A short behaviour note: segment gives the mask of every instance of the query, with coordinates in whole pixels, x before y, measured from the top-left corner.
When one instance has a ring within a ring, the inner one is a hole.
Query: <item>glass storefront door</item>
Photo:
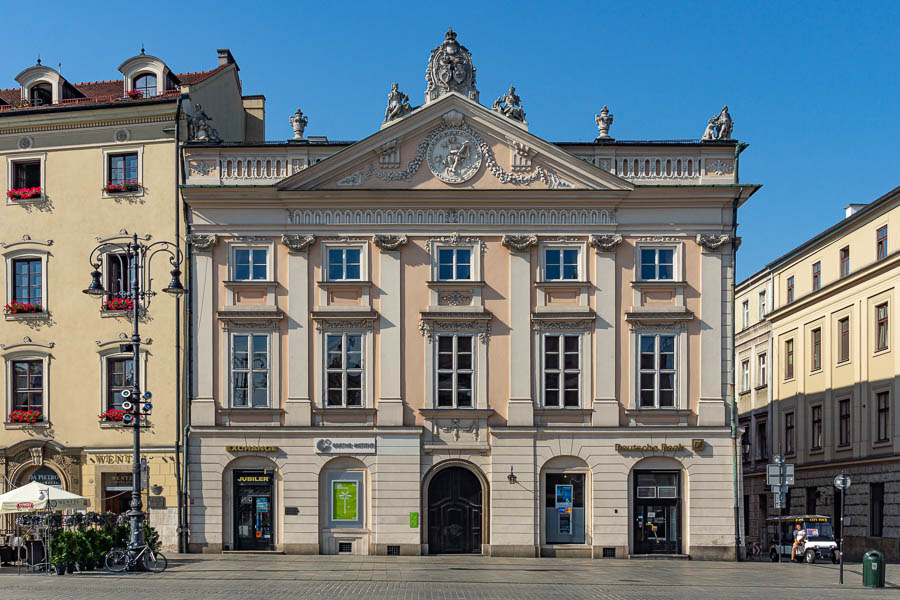
[[[234,537],[236,550],[274,550],[274,490],[272,472],[259,470],[248,471],[234,472]]]
[[[635,476],[635,488],[633,514],[634,532],[634,554],[681,554],[681,510],[679,473],[675,471],[636,471]]]

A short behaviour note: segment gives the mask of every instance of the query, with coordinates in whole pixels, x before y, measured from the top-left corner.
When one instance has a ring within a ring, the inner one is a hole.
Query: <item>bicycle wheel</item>
[[[167,558],[160,552],[148,551],[143,555],[143,563],[145,568],[149,571],[155,573],[162,573],[167,567]]]
[[[119,549],[109,551],[105,558],[105,566],[108,571],[116,573],[123,572],[128,568],[129,562],[129,558],[126,551]]]

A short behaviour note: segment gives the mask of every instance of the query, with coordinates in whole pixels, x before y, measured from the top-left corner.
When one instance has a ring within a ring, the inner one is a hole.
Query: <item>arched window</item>
[[[144,74],[135,78],[133,88],[134,90],[142,93],[143,97],[152,97],[157,95],[157,79],[155,75],[151,74]]]
[[[30,98],[32,105],[38,106],[41,105],[50,105],[53,103],[52,98],[52,89],[50,84],[46,83],[41,83],[33,86],[30,90]]]

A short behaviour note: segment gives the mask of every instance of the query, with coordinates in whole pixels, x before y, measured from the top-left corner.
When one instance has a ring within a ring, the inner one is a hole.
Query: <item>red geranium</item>
[[[108,182],[102,189],[105,193],[119,193],[140,191],[143,187],[140,182],[134,180],[130,180],[119,183]]]
[[[15,301],[11,303],[5,304],[3,309],[5,314],[36,313],[40,313],[44,311],[40,303],[23,303]]]
[[[40,410],[14,410],[9,414],[7,419],[9,423],[25,423],[32,424],[43,421],[43,416]]]
[[[24,200],[39,197],[42,195],[42,191],[40,187],[22,187],[24,188],[12,189],[7,192],[8,199],[15,200]]]
[[[121,422],[125,413],[125,410],[114,409],[108,409],[107,411],[97,416],[100,420],[105,421]]]
[[[140,99],[143,97],[143,93],[141,91],[137,90],[131,90],[127,92],[126,93],[127,97],[131,99]]]
[[[113,298],[102,301],[102,311],[131,311],[134,307],[134,303],[132,299],[128,298]]]

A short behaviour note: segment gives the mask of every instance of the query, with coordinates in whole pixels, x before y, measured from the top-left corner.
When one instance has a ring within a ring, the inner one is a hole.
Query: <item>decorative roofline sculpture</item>
[[[479,102],[479,93],[475,86],[475,74],[476,70],[472,62],[471,53],[463,46],[456,42],[456,33],[449,27],[443,43],[431,51],[426,72],[426,78],[427,86],[424,99],[426,104],[449,92],[457,92],[475,102]]]
[[[599,234],[599,235],[590,235],[590,245],[600,252],[615,252],[616,246],[623,241],[623,236],[619,234]]]
[[[520,103],[520,97],[515,93],[516,89],[514,86],[510,86],[508,92],[497,99],[492,106],[492,110],[496,111],[513,120],[525,123],[525,113]]]
[[[206,114],[202,109],[201,104],[197,103],[192,114],[188,119],[187,123],[188,127],[188,141],[221,142],[217,130],[211,127],[209,123],[213,119]]]
[[[614,119],[614,115],[610,114],[607,106],[604,105],[599,114],[595,114],[595,120],[598,128],[599,134],[594,141],[605,140],[613,141],[613,137],[609,136],[609,131]]]
[[[412,112],[413,108],[410,104],[408,95],[400,91],[398,83],[393,83],[388,96],[388,103],[385,112],[384,123],[388,122],[402,117]]]
[[[316,236],[311,234],[282,234],[282,243],[288,248],[290,252],[305,252],[315,241]]]
[[[719,114],[708,120],[707,126],[702,136],[701,141],[723,140],[731,140],[734,123],[729,113],[727,105],[722,108]]]
[[[523,234],[519,235],[513,234],[504,234],[501,241],[502,245],[506,247],[512,252],[528,252],[532,246],[536,244],[538,240],[537,236],[533,234]]]
[[[408,242],[407,236],[402,234],[376,234],[373,238],[374,244],[384,251],[395,251],[399,249]]]
[[[302,111],[299,107],[294,114],[290,116],[289,120],[294,132],[293,140],[304,140],[303,134],[308,123],[308,116],[303,115]]]

